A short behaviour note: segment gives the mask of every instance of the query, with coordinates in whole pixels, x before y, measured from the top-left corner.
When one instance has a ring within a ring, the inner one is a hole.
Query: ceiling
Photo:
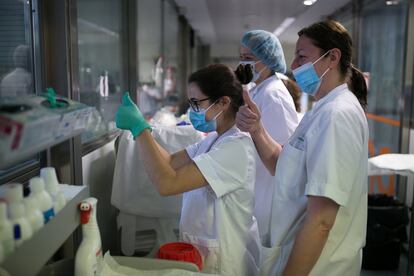
[[[203,43],[210,44],[230,44],[239,43],[243,33],[248,30],[255,29],[264,29],[273,32],[283,21],[286,17],[294,17],[295,21],[278,37],[282,42],[291,44],[295,43],[297,36],[297,31],[303,27],[321,19],[337,10],[349,2],[351,0],[320,0],[311,6],[307,6],[303,5],[303,0],[175,0],[180,9],[201,39]]]

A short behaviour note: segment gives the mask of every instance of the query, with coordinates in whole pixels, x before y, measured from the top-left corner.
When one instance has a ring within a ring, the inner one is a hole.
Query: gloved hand
[[[150,125],[149,125],[136,105],[132,101],[127,91],[122,98],[122,105],[118,109],[115,116],[116,120],[116,126],[121,129],[130,130],[134,137],[138,136],[146,129],[151,129]]]

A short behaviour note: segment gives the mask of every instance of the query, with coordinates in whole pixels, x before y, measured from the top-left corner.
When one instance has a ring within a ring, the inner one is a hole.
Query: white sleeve
[[[222,141],[217,147],[206,153],[197,156],[193,160],[203,175],[218,198],[236,190],[247,186],[248,170],[254,168],[254,164],[253,145],[247,136],[242,138],[237,138],[226,141]]]
[[[282,144],[286,143],[289,137],[290,137],[297,125],[297,115],[295,110],[294,114],[291,112],[284,106],[288,104],[286,103],[284,104],[279,94],[284,94],[280,91],[273,92],[269,93],[265,93],[263,101],[260,112],[261,112],[261,119],[264,127],[272,138],[276,140],[278,143]],[[289,118],[292,116],[296,116],[296,118]]]
[[[334,112],[334,114],[326,114],[326,116],[322,116],[325,121],[320,124],[320,127],[313,130],[306,139],[306,161],[308,182],[306,188],[305,194],[309,195],[326,197],[331,199],[341,206],[347,206],[353,185],[355,174],[359,167],[363,158],[363,139],[361,133],[356,125],[352,123],[352,119],[349,115],[338,112]]]
[[[195,157],[200,145],[202,141],[191,145],[187,147],[186,146],[186,151],[190,158],[193,159]]]

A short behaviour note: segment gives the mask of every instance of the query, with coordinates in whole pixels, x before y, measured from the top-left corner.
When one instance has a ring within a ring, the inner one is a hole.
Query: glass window
[[[137,94],[137,100],[141,111],[147,119],[151,118],[162,105],[163,96],[161,92],[162,87],[163,69],[162,46],[162,4],[161,0],[141,0],[137,2],[138,25],[137,29],[138,59],[138,80],[139,84]]]
[[[30,14],[31,9],[29,1],[1,0],[0,3],[0,101],[5,98],[10,98],[33,94],[36,93],[33,76],[33,51]],[[1,179],[5,179],[10,175],[29,166],[37,163],[38,158],[37,155],[17,164],[12,164],[7,168],[0,169],[0,182],[5,182]]]
[[[177,81],[178,77],[178,67],[179,63],[178,58],[178,35],[179,31],[178,14],[175,8],[168,1],[164,1],[164,29],[163,33],[164,37],[163,41],[164,45],[163,49],[165,58],[164,62],[165,74],[164,73],[163,89],[164,105],[169,106],[176,106],[178,103],[178,91],[180,82]],[[175,109],[172,111],[176,111]]]
[[[34,93],[32,71],[32,46],[30,41],[31,33],[30,22],[27,15],[29,9],[27,5],[26,1],[6,0],[0,1],[0,81],[0,97],[15,97]]]
[[[123,62],[123,46],[122,41],[124,37],[125,30],[123,27],[122,20],[125,15],[121,12],[124,1],[100,0],[80,0],[77,2],[78,20],[78,42],[80,93],[80,98],[81,102],[96,107],[96,111],[93,115],[93,121],[90,125],[87,132],[82,135],[82,142],[86,142],[94,139],[115,129],[114,116],[120,102],[122,94],[128,87],[127,72]]]
[[[361,22],[358,63],[360,68],[365,72],[368,86],[368,102],[367,115],[370,131],[369,154],[372,156],[390,152],[399,152],[400,132],[400,105],[402,96],[405,44],[406,21],[407,5],[406,1],[397,1],[392,5],[388,5],[383,1],[370,1],[363,4],[361,12]],[[391,194],[395,194],[394,181],[394,176],[391,177],[375,178],[370,179],[372,193],[374,190],[374,183],[379,184],[375,186],[375,192],[386,192]]]
[[[147,119],[151,119],[161,108],[166,107],[168,111],[175,113],[179,102],[178,95],[180,83],[177,79],[179,77],[178,66],[178,15],[176,9],[167,1],[155,0],[143,0],[138,2],[138,36],[139,80],[139,85],[137,93],[137,99],[140,109]]]

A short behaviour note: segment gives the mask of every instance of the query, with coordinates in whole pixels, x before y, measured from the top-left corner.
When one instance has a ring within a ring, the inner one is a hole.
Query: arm
[[[282,149],[282,146],[273,139],[265,129],[261,121],[261,117],[260,112],[256,104],[251,100],[249,95],[247,91],[243,91],[243,97],[246,104],[240,108],[237,114],[236,119],[237,126],[242,130],[250,133],[255,145],[257,151],[263,163],[271,175],[275,175],[275,172],[277,160]]]
[[[144,165],[147,173],[161,195],[172,195],[181,193],[202,187],[208,184],[206,180],[194,162],[189,163],[176,169],[168,162],[163,157],[159,150],[159,146],[155,141],[148,130],[146,130],[136,138],[140,152],[145,158]],[[182,151],[181,153],[187,155],[187,158],[190,160],[186,152]]]
[[[177,169],[193,161],[191,159],[187,154],[186,150],[182,150],[177,152],[173,154],[169,154],[165,149],[154,140],[154,144],[155,143],[160,154],[165,161],[169,163],[172,167],[172,168]]]
[[[154,184],[161,195],[172,195],[199,188],[208,184],[206,180],[198,168],[185,151],[181,151],[177,154],[171,155],[166,151],[155,141],[150,132],[150,127],[135,104],[133,103],[128,94],[124,94],[122,101],[122,105],[118,108],[116,115],[116,124],[118,128],[130,130],[137,142],[140,153],[143,157],[145,169]]]
[[[331,229],[334,224],[339,207],[339,205],[329,198],[314,196],[308,196],[307,214],[304,223],[297,236],[291,253],[282,276],[296,275],[294,276],[308,275],[318,260],[324,247]]]

